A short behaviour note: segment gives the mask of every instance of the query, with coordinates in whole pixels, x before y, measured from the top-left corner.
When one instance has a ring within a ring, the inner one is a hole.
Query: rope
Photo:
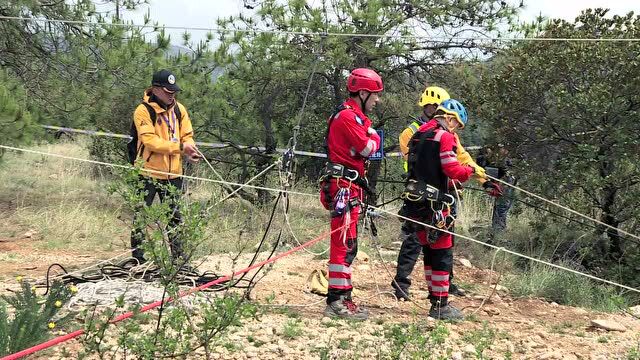
[[[180,177],[187,179],[196,180],[233,186],[241,186],[273,192],[280,192],[284,191],[290,194],[313,197],[317,197],[317,195],[295,191],[278,189],[253,185],[248,185],[235,182],[225,181],[218,173],[217,175],[221,180],[217,180],[181,174],[171,173],[162,171],[147,169],[143,169],[144,172],[174,177]],[[75,157],[54,153],[28,149],[19,148],[5,145],[0,145],[0,148],[9,150],[42,155],[55,157],[70,160],[89,163],[108,167],[132,170],[137,168],[130,165],[123,165]]]
[[[151,25],[97,22],[87,21],[35,18],[14,16],[0,16],[0,20],[13,20],[39,22],[57,23],[78,25],[97,26],[119,27],[157,30],[158,28],[176,30],[204,31],[222,34],[229,33],[265,34],[286,35],[323,36],[321,35],[340,37],[372,38],[387,39],[425,40],[435,42],[448,43],[452,41],[476,41],[509,42],[523,41],[530,42],[552,42],[556,41],[573,42],[640,42],[640,38],[529,38],[507,37],[482,37],[478,36],[472,37],[459,36],[445,37],[438,37],[427,35],[408,35],[386,34],[348,33],[296,31],[253,29],[228,29],[201,27],[177,26],[171,26],[165,25],[161,26]]]
[[[49,277],[50,272],[54,267],[58,267],[65,273],[56,278],[61,280],[63,284],[77,284],[89,282],[98,282],[106,280],[123,279],[126,281],[140,281],[149,282],[155,279],[160,279],[162,276],[160,268],[151,262],[140,264],[138,260],[134,258],[129,258],[119,263],[115,263],[111,262],[103,265],[97,270],[91,273],[85,272],[77,276],[68,273],[62,265],[57,263],[51,264],[47,270],[46,279],[44,285],[48,290],[44,293],[47,294],[52,280]],[[221,277],[212,272],[206,271],[199,274],[195,268],[188,266],[181,266],[178,270],[174,277],[174,282],[178,285],[194,286],[201,285],[220,278]],[[247,288],[251,286],[251,283],[245,286],[237,286],[237,283],[243,279],[239,279],[231,286],[219,286],[206,289],[212,291],[219,291],[224,290],[230,287]]]
[[[513,255],[578,275],[611,285],[635,292],[640,293],[639,289],[634,288],[572,269],[558,265],[507,249],[504,249],[505,252]],[[53,153],[18,148],[4,145],[0,145],[1,148],[10,150],[49,156],[90,163],[111,167],[115,167],[129,169],[134,169],[132,166],[128,166],[72,157]],[[436,228],[430,225],[424,223],[375,206],[369,205],[370,208],[377,210],[408,221],[434,229],[448,233],[493,249],[497,249],[500,247],[463,235],[454,233],[447,230]],[[144,170],[149,172],[203,181],[208,182],[219,183],[237,186],[241,186],[243,184],[225,181],[219,181],[211,179],[175,174],[152,170]],[[312,194],[280,189],[269,188],[251,185],[245,185],[248,187],[269,191],[300,195],[317,198],[317,194]],[[556,205],[558,204],[545,199],[549,203]],[[502,182],[500,179],[495,180]]]
[[[584,273],[570,268],[555,264],[507,249],[503,249],[502,251],[525,259],[543,264],[555,268],[569,272],[577,275],[582,276],[601,282],[628,290],[638,293],[640,293],[640,289],[635,288],[615,282]],[[446,233],[459,237],[496,250],[500,248],[500,247],[460,234],[454,233],[448,230],[439,228],[389,211],[372,206],[370,206],[371,208],[414,223],[420,225]]]
[[[409,298],[408,294],[402,289],[396,281],[394,276],[391,273],[387,267],[387,263],[384,259],[380,251],[380,247],[377,238],[377,230],[374,230],[375,226],[374,222],[370,216],[365,215],[365,220],[364,218],[365,225],[368,219],[370,225],[370,229],[369,236],[371,240],[371,244],[379,258],[381,262],[383,268],[387,274],[389,278],[395,286],[395,289],[402,293],[406,298]],[[415,301],[411,301],[414,306],[418,308],[428,312],[430,309],[419,304]],[[398,303],[399,300],[395,293],[391,293]],[[383,294],[380,292],[376,282],[376,287],[378,290],[377,296]],[[376,207],[367,204],[367,207],[375,208]]]
[[[243,184],[242,184],[223,198],[214,204],[210,206],[205,210],[209,211],[212,208],[218,205],[224,201],[228,199],[234,195],[244,187],[248,187],[251,182],[263,175],[270,170],[270,169],[280,162],[278,160],[253,177]],[[198,150],[198,154],[199,153],[210,168],[220,179],[224,180],[217,172],[210,163],[204,155]]]
[[[478,308],[472,312],[472,316],[479,312],[486,302],[490,300],[497,290],[497,287],[501,279],[504,268],[498,273],[498,277],[495,284],[492,288],[492,290],[490,294],[484,298]],[[506,250],[502,247],[497,249],[492,258],[490,269],[489,285],[491,285],[491,277],[493,273],[494,269],[495,261],[499,252]],[[467,306],[461,310],[468,308]],[[505,255],[506,258],[506,252]],[[504,267],[504,261],[503,264]]]
[[[489,175],[486,176],[490,179],[511,187],[528,195],[553,205],[571,213],[604,226],[611,229],[622,233],[626,235],[634,238],[640,241],[640,236],[627,232],[619,228],[610,225],[596,219],[590,217],[574,210],[561,204],[547,199],[534,193],[528,191],[517,186]]]
[[[309,79],[305,93],[303,98],[303,102],[299,112],[296,126],[293,129],[293,133],[290,142],[291,148],[290,146],[291,151],[295,151],[297,144],[297,138],[301,127],[300,126],[309,95],[313,81],[314,76],[320,59],[321,58],[320,54],[316,54],[313,64]],[[321,34],[320,53],[324,53],[323,49],[324,39],[326,38],[326,34]]]
[[[250,271],[270,263],[272,263],[301,249],[309,246],[325,238],[334,232],[342,230],[342,226],[332,231],[328,231],[313,239],[297,247],[291,249],[274,257],[237,271],[230,275],[225,276],[197,287],[182,291],[178,294],[178,298],[182,298],[195,292],[201,291],[217,284],[230,280],[239,275],[247,273]],[[81,329],[50,340],[40,344],[1,358],[0,360],[14,360],[54,346],[79,336],[85,333],[85,329]],[[170,297],[147,305],[141,308],[138,312],[146,312],[167,303],[172,302],[176,299]],[[109,323],[114,324],[127,319],[133,316],[135,312],[126,312],[114,318]]]
[[[114,260],[124,255],[131,253],[132,249],[128,249],[128,250],[118,254],[108,259],[99,262],[89,266],[69,272],[65,272],[64,274],[59,275],[49,278],[49,271],[51,267],[47,270],[47,285],[51,282],[66,276],[73,275],[80,275],[84,272],[98,266],[105,264],[110,263]],[[46,296],[46,291],[45,294]]]
[[[502,195],[501,197],[509,199],[523,204],[531,208],[551,214],[553,216],[560,218],[594,229],[599,229],[598,226],[590,224],[590,223],[577,219],[552,211],[547,208],[536,205],[530,202],[524,200],[512,195],[513,196]],[[485,189],[478,188],[469,186],[465,186],[463,190],[469,190],[486,193]],[[637,244],[640,244],[640,242],[632,238],[622,235],[618,235],[623,239],[631,241]],[[580,237],[587,235],[585,234]]]
[[[39,125],[46,129],[53,130],[76,133],[92,136],[100,136],[117,138],[130,140],[131,136],[123,134],[93,130],[88,130],[64,127],[48,125]],[[222,149],[229,148],[231,145],[227,143],[196,142],[194,142],[197,146],[201,147],[217,149]],[[295,154],[298,155],[314,157],[326,158],[326,154],[299,150],[295,150]],[[267,148],[259,146],[237,145],[233,145],[233,147],[241,149],[255,149],[262,152]],[[286,153],[290,149],[280,148],[276,148],[276,151],[280,153]],[[388,153],[387,155],[394,157],[398,157],[402,155],[399,153]]]

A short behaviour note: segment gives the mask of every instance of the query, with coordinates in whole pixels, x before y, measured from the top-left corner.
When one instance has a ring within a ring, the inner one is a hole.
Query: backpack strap
[[[418,160],[418,157],[424,144],[426,140],[435,138],[437,135],[437,127],[424,132],[417,132],[412,138],[409,142],[408,162],[408,178],[412,178],[415,179],[415,167]]]
[[[143,105],[144,105],[147,110],[153,126],[155,126],[157,117],[157,115],[154,108],[152,106],[145,102],[140,103]]]
[[[329,151],[328,140],[330,128],[332,124],[334,119],[338,116],[341,111],[348,109],[352,109],[352,107],[347,105],[343,104],[339,105],[331,116],[328,121],[326,133],[324,141],[324,145],[326,156],[327,154],[327,159],[329,159]]]
[[[174,113],[176,117],[177,118],[181,129],[182,116],[180,108],[176,100],[176,103],[173,108],[174,109]]]

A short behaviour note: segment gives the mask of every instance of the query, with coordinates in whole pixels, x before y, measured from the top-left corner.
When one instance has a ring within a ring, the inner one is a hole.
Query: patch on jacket
[[[355,119],[358,124],[363,125],[364,125],[364,123],[363,118],[362,120],[359,116],[355,115]]]

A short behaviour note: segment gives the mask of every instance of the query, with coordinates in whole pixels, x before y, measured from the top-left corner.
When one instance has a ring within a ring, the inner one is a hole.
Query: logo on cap
[[[167,80],[169,84],[173,85],[174,83],[175,85],[175,77],[172,73],[171,75],[169,75]]]

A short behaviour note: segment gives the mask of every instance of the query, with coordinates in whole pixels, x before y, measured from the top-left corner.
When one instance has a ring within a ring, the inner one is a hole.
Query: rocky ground
[[[630,315],[597,313],[579,308],[568,307],[538,299],[515,299],[507,295],[507,289],[498,285],[498,291],[480,308],[481,304],[493,290],[488,281],[498,277],[487,270],[457,265],[457,276],[461,282],[479,284],[478,288],[464,297],[453,299],[452,303],[464,310],[469,320],[458,323],[439,322],[427,317],[427,294],[424,288],[414,291],[415,302],[397,302],[387,293],[390,280],[386,270],[392,271],[392,265],[372,260],[356,262],[354,276],[356,286],[360,291],[357,301],[367,306],[371,313],[371,319],[360,323],[329,319],[321,315],[325,305],[320,297],[305,292],[307,276],[311,267],[323,268],[324,262],[305,255],[286,259],[278,264],[256,289],[256,301],[261,302],[272,294],[276,295],[273,302],[283,306],[269,306],[274,309],[258,321],[247,324],[230,335],[229,340],[234,346],[217,348],[220,358],[323,358],[398,358],[457,359],[626,359],[630,349],[638,346],[640,321]],[[294,337],[288,335],[293,323],[299,323],[302,331]],[[397,335],[397,328],[410,329],[406,335]],[[421,277],[417,268],[414,277],[419,284]],[[596,327],[595,320],[602,320]]]
[[[308,254],[299,253],[285,258],[277,263],[260,282],[252,294],[252,301],[261,308],[258,319],[243,322],[243,326],[232,328],[215,349],[214,358],[225,359],[394,359],[584,359],[595,360],[640,358],[630,356],[639,344],[640,321],[631,315],[599,313],[560,305],[540,299],[512,298],[503,286],[493,284],[499,274],[475,267],[467,261],[457,260],[456,275],[459,283],[475,284],[465,297],[453,298],[451,302],[467,315],[467,321],[456,323],[439,322],[427,317],[428,308],[426,289],[418,266],[414,274],[413,302],[397,302],[389,293],[390,274],[394,271],[394,263],[361,256],[354,263],[354,282],[358,292],[355,300],[368,308],[371,314],[370,319],[363,322],[336,320],[323,317],[324,298],[309,292],[307,278],[312,270],[326,268],[326,260],[319,260]],[[212,257],[199,267],[225,274],[232,266],[227,257]],[[3,289],[14,288],[15,282],[5,270]],[[41,358],[61,358],[61,351],[54,351]],[[66,350],[72,352],[79,344],[71,345]],[[485,300],[497,288],[489,301]],[[235,267],[242,266],[243,259]]]

